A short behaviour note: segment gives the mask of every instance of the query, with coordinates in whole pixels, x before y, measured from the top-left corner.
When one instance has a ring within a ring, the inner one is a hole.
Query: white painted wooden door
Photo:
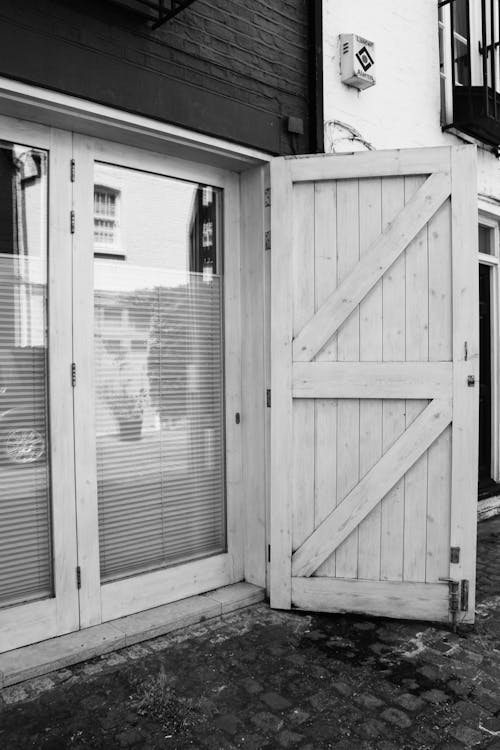
[[[477,467],[478,372],[477,227],[475,152],[474,146],[274,159],[271,165],[272,213],[271,350],[272,386],[271,442],[271,606],[333,612],[348,611],[404,618],[474,621]]]

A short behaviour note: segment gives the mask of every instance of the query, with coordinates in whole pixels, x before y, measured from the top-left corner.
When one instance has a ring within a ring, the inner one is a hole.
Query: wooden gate
[[[477,201],[474,146],[274,159],[271,165],[272,212],[271,353],[271,606],[333,612],[349,611],[404,618],[473,622],[474,610],[477,480],[478,348]]]

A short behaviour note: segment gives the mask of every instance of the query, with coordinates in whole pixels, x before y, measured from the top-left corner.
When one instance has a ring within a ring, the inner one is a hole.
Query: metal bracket
[[[450,550],[450,562],[453,564],[458,564],[460,561],[460,547],[451,547]]]
[[[271,406],[271,389],[267,389],[266,392],[266,404],[269,409]]]

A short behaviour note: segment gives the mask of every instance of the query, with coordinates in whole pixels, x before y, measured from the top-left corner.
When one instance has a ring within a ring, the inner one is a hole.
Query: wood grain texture
[[[351,363],[339,362],[322,362],[304,363],[293,363],[293,398],[300,399],[320,398],[327,399],[334,398],[351,399],[355,398],[368,399],[427,399],[448,397],[452,385],[453,368],[450,362],[425,363],[421,362],[392,363],[386,362],[355,362]]]
[[[442,583],[431,584],[404,583],[385,581],[348,580],[321,578],[294,578],[292,580],[292,601],[294,606],[306,610],[324,612],[355,612],[375,616],[448,622],[448,586]]]
[[[450,422],[452,417],[451,401],[440,400],[436,399],[414,420],[410,426],[338,506],[316,529],[292,557],[292,575],[297,576],[310,576],[322,561],[345,540],[366,516],[438,437]]]
[[[342,282],[295,338],[293,349],[294,361],[310,361],[321,349],[333,334],[354,310],[375,284],[397,259],[412,240],[448,197],[450,192],[450,177],[448,173],[437,173],[431,175],[400,212],[387,226],[385,231],[371,245],[360,262],[350,267],[349,272],[342,277]],[[346,185],[352,181],[346,180],[339,184],[338,191]],[[352,210],[352,203],[346,207],[346,211]],[[338,202],[341,200],[341,192],[338,192]]]
[[[272,403],[271,426],[271,496],[272,510],[270,524],[271,548],[272,552],[270,568],[270,595],[271,607],[289,609],[291,605],[292,504],[293,492],[293,419],[291,386],[292,370],[293,302],[291,292],[293,288],[292,259],[290,250],[293,246],[292,187],[288,163],[283,159],[276,159],[271,164],[271,187],[272,191],[271,224],[273,248],[271,256],[271,356],[272,360],[271,377]]]

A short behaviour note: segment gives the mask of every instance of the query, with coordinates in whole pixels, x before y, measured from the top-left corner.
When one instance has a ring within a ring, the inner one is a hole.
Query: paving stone
[[[242,684],[246,691],[251,695],[256,695],[260,693],[263,689],[261,684],[256,680],[250,677],[248,677],[242,680]]]
[[[463,724],[460,724],[449,729],[449,734],[464,745],[468,747],[476,746],[483,742],[484,736],[481,732]]]
[[[416,712],[422,710],[426,705],[424,701],[420,698],[410,693],[403,693],[395,698],[395,702],[396,702],[403,708],[408,711]]]
[[[105,656],[104,661],[106,666],[113,667],[126,663],[126,658],[122,654],[118,653],[114,653]]]
[[[381,721],[373,718],[367,720],[358,726],[357,730],[360,736],[369,739],[374,739],[381,736],[385,734],[387,730],[387,725]]]
[[[426,691],[421,694],[421,697],[426,701],[433,704],[439,704],[447,702],[449,700],[449,696],[441,690],[437,689],[431,689]]]
[[[432,681],[439,679],[440,675],[439,670],[434,667],[429,665],[425,665],[425,666],[418,669],[417,672],[422,675],[428,679]]]
[[[278,733],[284,724],[284,722],[282,718],[270,713],[270,712],[263,711],[257,713],[251,717],[251,721],[258,727],[265,732]]]
[[[381,713],[381,718],[397,727],[403,728],[408,728],[412,722],[408,715],[402,711],[398,709],[390,707],[385,710]]]
[[[300,708],[297,708],[288,714],[288,718],[291,723],[298,725],[300,725],[307,721],[310,717],[310,713],[305,711]]]
[[[279,743],[282,747],[287,748],[291,747],[295,745],[303,739],[303,735],[293,732],[289,730],[285,730],[279,734],[278,739]]]
[[[214,719],[214,723],[218,728],[227,733],[231,735],[236,734],[239,730],[241,726],[241,722],[239,718],[232,714],[224,714],[226,715],[219,716]]]
[[[10,705],[23,701],[28,699],[28,694],[25,688],[20,686],[12,686],[14,687],[7,688],[2,691],[2,697],[5,704]]]
[[[342,696],[347,698],[351,696],[354,692],[352,687],[346,683],[337,681],[337,682],[332,683],[331,687],[338,693]]]
[[[354,700],[356,703],[364,708],[372,710],[379,708],[384,705],[384,701],[381,700],[375,696],[370,694],[362,694],[355,697]]]
[[[55,684],[54,680],[48,677],[42,677],[32,680],[28,684],[29,688],[29,692],[31,696],[35,696],[48,691],[52,689]]]
[[[101,673],[103,670],[103,664],[101,663],[92,664],[83,665],[82,672],[88,676],[92,676]]]
[[[267,704],[271,710],[276,711],[283,711],[288,708],[292,705],[290,701],[277,693],[270,692],[264,694],[260,696],[261,700]]]

